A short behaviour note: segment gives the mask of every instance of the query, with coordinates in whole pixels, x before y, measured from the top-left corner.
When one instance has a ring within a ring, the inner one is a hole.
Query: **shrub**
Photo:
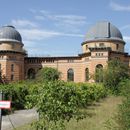
[[[119,86],[119,83],[124,79],[129,78],[129,70],[127,65],[118,60],[112,60],[108,62],[108,66],[107,69],[104,70],[104,78],[103,82],[104,86],[111,89],[114,93],[118,93],[119,89],[118,90]]]
[[[40,72],[38,72],[36,77],[38,78],[35,78],[39,81],[45,81],[43,82],[48,81],[54,81],[59,79],[60,77],[60,72],[58,72],[58,70],[54,68],[49,67],[45,67],[42,69],[38,71]]]
[[[130,130],[130,80],[126,79],[128,80],[124,80],[120,83],[121,95],[125,96],[124,97],[123,103],[119,106],[119,110],[117,116],[116,115],[116,120],[118,124],[120,129],[118,130]]]
[[[122,104],[119,105],[118,110],[118,111],[115,115],[113,119],[115,120],[112,120],[108,121],[106,127],[112,130],[130,130],[130,80],[126,79],[122,81],[121,81],[119,85],[120,87],[120,93],[123,97],[123,101]]]
[[[51,130],[57,127],[56,129],[60,129],[62,125],[62,128],[64,128],[64,122],[65,120],[68,121],[72,118],[74,118],[78,119],[82,118],[82,114],[80,113],[78,105],[79,105],[79,99],[76,92],[76,88],[75,86],[71,86],[67,87],[65,83],[66,82],[58,81],[54,81],[56,82],[51,82],[45,83],[40,86],[37,94],[32,94],[28,96],[28,102],[27,106],[31,107],[30,103],[32,102],[32,107],[34,107],[34,105],[39,113],[39,121],[35,123],[36,129],[42,129]],[[60,128],[58,128],[59,126]]]
[[[39,121],[37,121],[33,124],[36,128],[37,129],[44,129],[48,130],[57,129],[63,129],[65,128],[64,123],[64,121],[68,121],[72,118],[74,118],[78,120],[83,118],[84,116],[85,118],[85,114],[83,114],[83,110],[81,113],[80,109],[86,107],[94,101],[98,101],[101,98],[105,97],[107,93],[106,94],[106,90],[102,84],[93,84],[79,83],[59,81],[58,79],[58,81],[44,82],[37,82],[32,84],[29,88],[29,95],[26,96],[27,104],[26,103],[27,108],[30,108],[35,107],[39,113]]]
[[[84,104],[85,102],[84,106],[88,106],[87,105],[92,103],[93,101],[97,101],[102,98],[106,96],[107,94],[106,90],[102,84],[91,84],[81,83],[83,84],[79,84],[78,88],[80,89],[78,90],[80,94],[81,98],[81,100]]]
[[[24,109],[25,108],[25,104],[26,100],[25,99],[26,95],[28,95],[28,89],[27,85],[23,82],[19,83],[21,82],[17,83],[3,84],[0,85],[1,92],[2,91],[3,91],[4,99],[2,100],[11,100],[11,106],[12,110]]]

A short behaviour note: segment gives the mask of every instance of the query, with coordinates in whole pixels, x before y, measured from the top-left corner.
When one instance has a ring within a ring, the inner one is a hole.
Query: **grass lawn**
[[[109,130],[103,126],[105,126],[105,121],[106,121],[112,117],[116,111],[117,109],[117,105],[121,103],[121,97],[108,97],[104,99],[99,102],[94,104],[91,106],[89,106],[85,111],[91,116],[88,116],[84,119],[78,122],[77,122],[74,120],[72,120],[68,123],[66,123],[66,130]],[[29,126],[31,125],[27,125],[16,129],[17,130],[34,130]]]

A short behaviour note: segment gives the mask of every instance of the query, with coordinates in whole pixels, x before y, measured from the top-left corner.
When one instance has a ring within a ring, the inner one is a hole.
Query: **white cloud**
[[[51,31],[47,31],[38,29],[19,29],[19,30],[24,38],[27,40],[38,40],[36,41],[47,39],[45,38],[50,38],[59,34],[59,33]]]
[[[73,24],[76,28],[76,26],[81,26],[87,23],[86,21],[86,17],[84,16],[76,15],[72,15],[68,14],[66,15],[56,14],[49,12],[45,10],[41,10],[39,11],[40,13],[34,17],[38,20],[43,20],[47,19],[52,21],[57,23],[55,24],[58,25],[58,24],[61,25],[67,25],[68,24],[72,26]]]
[[[120,28],[121,30],[130,29],[130,24],[126,25]]]
[[[123,39],[128,42],[130,42],[130,36],[123,36]]]
[[[37,27],[39,26],[35,23],[28,20],[23,20],[17,19],[19,20],[12,20],[11,23],[12,24],[17,27],[19,28],[24,27]]]
[[[28,10],[32,13],[36,13],[37,11],[34,9],[30,9]]]
[[[130,11],[130,5],[125,6],[123,5],[117,4],[119,3],[111,2],[110,5],[111,9],[115,10],[116,11]]]
[[[43,16],[38,15],[34,17],[38,20],[45,20],[45,17]]]
[[[80,34],[72,34],[59,32],[46,30],[38,29],[19,29],[20,32],[23,38],[28,41],[34,41],[32,40],[37,41],[38,41],[54,37],[59,36],[74,37],[84,37],[84,35]]]
[[[78,29],[85,24],[86,24],[86,17],[77,15],[64,15],[54,14],[43,10],[39,11],[31,9],[30,12],[32,12],[34,14],[35,18],[33,21],[26,19],[15,19],[10,22],[17,28],[17,29],[20,33],[22,37],[25,47],[29,52],[31,54],[34,52],[43,53],[43,49],[46,45],[44,41],[50,39],[57,37],[79,37],[83,38],[85,36],[81,34],[80,33]],[[37,46],[37,43],[39,43],[39,46]],[[41,44],[42,43],[44,44]]]

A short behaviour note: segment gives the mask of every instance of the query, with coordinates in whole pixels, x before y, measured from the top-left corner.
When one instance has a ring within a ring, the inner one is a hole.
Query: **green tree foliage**
[[[120,129],[118,130],[130,130],[130,80],[126,79],[128,80],[124,80],[118,85],[120,85],[121,93],[124,97],[123,103],[119,106],[119,110],[117,116],[116,115],[116,120],[118,124]]]
[[[104,77],[103,81],[104,85],[105,86],[109,88],[115,92],[118,91],[118,87],[121,80],[122,81],[124,79],[129,78],[129,70],[127,65],[118,60],[112,60],[108,62],[108,66],[106,70],[104,70]]]
[[[107,93],[106,90],[102,84],[98,84],[92,83],[94,84],[82,83],[75,83],[70,82],[66,83],[67,85],[68,86],[76,86],[77,91],[76,95],[77,94],[80,101],[80,102],[79,106],[82,107],[86,107],[94,101],[99,101],[99,99],[106,97]]]
[[[48,67],[44,67],[43,69],[39,70],[39,71],[36,76],[38,78],[35,78],[39,81],[54,81],[59,79],[60,77],[60,72],[58,72],[58,70],[54,68]]]
[[[45,83],[41,86],[39,88],[37,95],[36,94],[32,95],[29,96],[28,99],[33,100],[33,106],[35,106],[36,107],[39,114],[39,121],[35,123],[35,127],[36,126],[38,130],[48,130],[59,129],[64,128],[64,122],[65,120],[68,121],[72,118],[80,119],[82,116],[79,110],[78,103],[79,105],[79,100],[76,93],[76,88],[72,86],[67,87],[64,82],[60,81],[54,81],[56,82],[51,82]],[[28,102],[28,103],[30,107],[30,102]]]
[[[28,91],[27,82],[26,83],[24,82],[19,83],[21,82],[17,83],[3,84],[0,85],[0,89],[3,93],[4,95],[4,99],[2,100],[11,100],[11,104],[12,110],[21,109],[25,108],[25,104],[26,100],[25,99],[26,95],[28,95]]]
[[[107,123],[106,127],[111,130],[130,130],[130,80],[128,79],[124,79],[126,80],[122,80],[119,85],[121,97],[122,95],[123,97],[122,105],[121,103],[118,107],[118,112],[114,115],[113,120],[112,120],[107,121],[106,125]]]
[[[81,119],[85,116],[84,113],[81,112],[80,109],[85,107],[89,104],[90,104],[94,101],[96,101],[106,96],[106,92],[104,87],[102,85],[98,84],[99,85],[94,84],[90,85],[90,84],[81,83],[77,84],[72,82],[66,82],[68,83],[61,81],[55,81],[51,82],[48,82],[35,84],[33,85],[33,89],[31,89],[30,94],[31,95],[27,96],[27,106],[28,108],[35,107],[39,113],[39,121],[35,122],[34,125],[35,126],[37,130],[44,130],[42,129],[51,130],[63,129],[65,128],[64,123],[65,121],[69,121],[72,117],[73,118],[78,120]]]

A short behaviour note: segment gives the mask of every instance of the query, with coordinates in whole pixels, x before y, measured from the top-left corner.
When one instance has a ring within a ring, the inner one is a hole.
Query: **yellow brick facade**
[[[68,70],[73,70],[74,78],[74,82],[94,82],[94,76],[97,65],[101,65],[103,68],[107,67],[107,62],[111,59],[119,59],[125,63],[129,66],[130,66],[130,57],[124,50],[125,43],[122,38],[120,32],[117,32],[118,35],[114,34],[113,35],[112,39],[111,37],[104,38],[92,38],[92,40],[86,40],[81,44],[82,48],[82,54],[78,54],[77,56],[60,57],[28,57],[23,49],[24,44],[22,42],[20,34],[16,31],[14,27],[10,26],[6,28],[10,31],[10,28],[14,30],[16,35],[16,37],[12,36],[11,38],[5,39],[4,40],[0,38],[0,65],[3,78],[5,78],[7,82],[9,82],[23,80],[27,79],[31,73],[35,77],[37,72],[42,68],[47,67],[52,67],[58,69],[59,72],[61,72],[61,79],[65,81],[68,81]],[[89,80],[86,79],[86,69],[89,73]],[[91,35],[90,34],[90,38],[97,33],[90,31],[89,31]],[[117,38],[114,39],[113,37]],[[10,39],[9,41],[7,40]],[[69,43],[68,46],[69,48]]]

